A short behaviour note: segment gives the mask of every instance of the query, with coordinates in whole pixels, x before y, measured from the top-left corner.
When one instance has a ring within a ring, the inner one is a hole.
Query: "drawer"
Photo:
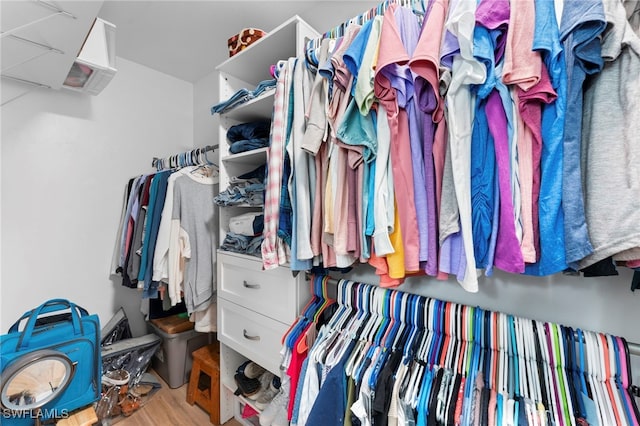
[[[288,330],[289,326],[242,307],[226,300],[218,298],[218,337],[221,343],[230,347],[247,358],[252,360],[275,374],[279,375],[281,357],[280,352],[282,348],[281,339]]]
[[[220,297],[284,323],[292,323],[297,315],[297,308],[296,297],[297,293],[296,280],[292,277],[290,269],[282,267],[266,271],[262,270],[262,264],[261,260],[227,254],[219,251],[218,256],[218,293]]]

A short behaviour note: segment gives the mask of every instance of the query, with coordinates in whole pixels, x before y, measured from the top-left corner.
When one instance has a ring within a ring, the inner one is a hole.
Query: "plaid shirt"
[[[278,235],[278,230],[282,189],[283,168],[285,148],[287,138],[290,92],[294,66],[296,58],[289,58],[287,64],[281,71],[277,81],[272,122],[270,147],[268,152],[267,171],[264,210],[264,225],[262,251],[263,266],[265,270],[273,269],[287,262],[287,250],[286,245]]]

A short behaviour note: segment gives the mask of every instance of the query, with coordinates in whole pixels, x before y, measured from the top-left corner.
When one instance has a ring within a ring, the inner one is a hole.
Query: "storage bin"
[[[149,331],[161,337],[162,341],[162,345],[155,354],[152,359],[152,366],[157,373],[166,381],[170,388],[178,388],[188,381],[193,360],[191,353],[209,343],[209,333],[199,333],[192,329],[183,331],[170,333],[161,328],[175,329],[175,318],[172,316],[147,323]],[[185,322],[190,322],[186,318]]]

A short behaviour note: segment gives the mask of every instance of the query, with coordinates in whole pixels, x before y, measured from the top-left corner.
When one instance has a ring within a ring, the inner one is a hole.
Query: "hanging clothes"
[[[142,299],[141,310],[146,315],[150,315],[148,300],[156,298],[166,311],[179,304],[189,313],[197,331],[206,332],[216,330],[215,298],[216,284],[217,210],[213,200],[215,194],[214,185],[217,181],[216,168],[206,159],[205,152],[214,148],[205,147],[164,159],[153,159],[159,172],[134,178],[127,184],[118,232],[112,260],[112,272],[122,273],[123,285],[141,290]],[[181,167],[177,169],[162,170],[167,165]]]
[[[588,266],[610,256],[617,265],[633,268],[640,255],[634,224],[640,200],[636,195],[640,179],[632,163],[635,149],[629,125],[634,122],[635,98],[626,95],[635,91],[634,68],[637,9],[612,0],[619,12],[605,12],[601,0],[566,1],[563,6],[546,0],[523,0],[515,4],[504,0],[460,1],[436,0],[421,8],[415,3],[386,2],[334,33],[341,37],[310,42],[305,57],[289,59],[275,94],[275,115],[268,169],[272,183],[266,186],[265,237],[262,260],[266,269],[288,262],[298,271],[320,263],[325,267],[349,268],[358,262],[372,265],[384,287],[398,286],[409,276],[424,274],[446,280],[451,273],[467,292],[479,291],[479,274],[491,276],[495,267],[513,274],[547,275]],[[620,90],[625,95],[607,111],[613,111],[617,149],[611,151],[592,148],[606,127],[597,120],[606,91]],[[611,221],[603,202],[619,191],[627,201],[618,221]],[[616,164],[616,173],[601,173],[602,164]],[[296,74],[306,76],[302,83],[293,81]]]
[[[349,424],[372,425],[464,425],[481,424],[547,425],[603,424],[636,425],[640,419],[629,391],[629,363],[624,341],[616,336],[579,330],[408,294],[345,280],[339,280],[337,306],[333,314],[321,328],[299,373],[298,390],[291,393],[290,407],[300,407],[293,415],[296,424],[340,425]]]

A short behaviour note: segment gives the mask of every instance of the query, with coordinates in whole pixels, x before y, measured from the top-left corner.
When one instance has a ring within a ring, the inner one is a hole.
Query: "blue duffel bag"
[[[29,425],[39,421],[68,417],[72,411],[93,403],[99,399],[101,388],[100,326],[98,315],[90,315],[86,310],[65,299],[52,299],[23,315],[9,330],[8,334],[0,336],[0,402],[2,411],[0,421],[2,425]],[[21,331],[19,326],[24,320],[26,324]]]

